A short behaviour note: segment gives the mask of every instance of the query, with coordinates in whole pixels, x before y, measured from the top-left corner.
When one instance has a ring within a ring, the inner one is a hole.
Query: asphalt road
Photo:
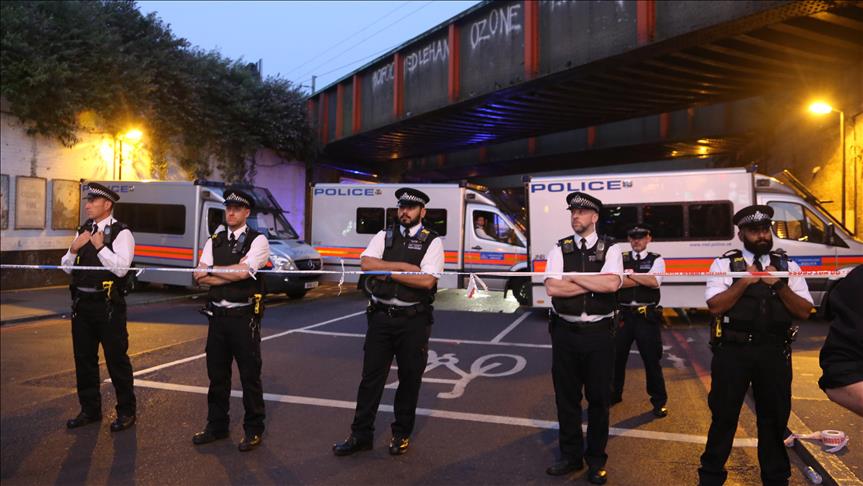
[[[377,422],[375,450],[343,458],[333,457],[330,446],[348,435],[361,370],[364,298],[352,290],[339,297],[329,286],[298,302],[275,298],[264,319],[263,379],[267,409],[267,429],[262,446],[250,453],[239,453],[236,446],[242,436],[242,401],[233,397],[232,438],[200,447],[191,445],[191,436],[205,425],[207,376],[203,357],[206,323],[194,302],[156,304],[130,308],[130,352],[136,375],[139,421],[131,430],[113,434],[107,429],[114,402],[112,385],[102,385],[105,419],[101,424],[68,431],[63,422],[78,413],[68,321],[58,319],[2,327],[1,455],[0,478],[4,484],[84,483],[195,484],[231,483],[382,484],[420,483],[437,484],[562,484],[569,479],[586,484],[582,472],[566,478],[551,478],[543,471],[557,457],[556,417],[550,371],[550,345],[543,311],[523,309],[496,296],[465,302],[462,291],[450,290],[441,293],[432,334],[430,368],[425,375],[416,429],[409,454],[396,458],[386,454],[394,389],[385,390]],[[663,364],[670,397],[668,418],[656,419],[650,414],[640,358],[631,355],[623,402],[611,410],[612,435],[608,447],[609,484],[696,484],[698,460],[710,421],[706,401],[709,384],[709,350],[705,325],[678,325],[664,331],[666,350]],[[815,384],[818,376],[817,351],[826,332],[825,323],[805,323],[795,353],[794,410],[812,429],[837,428],[850,432],[863,430],[863,421],[827,401]],[[750,402],[743,408],[737,438],[729,463],[729,485],[758,483],[754,412]],[[840,459],[861,478],[861,455],[854,441]],[[802,461],[792,452],[792,484],[807,484]],[[233,390],[241,389],[236,371]]]

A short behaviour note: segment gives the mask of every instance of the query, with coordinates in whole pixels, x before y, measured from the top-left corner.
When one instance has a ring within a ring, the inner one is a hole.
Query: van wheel
[[[528,278],[517,278],[512,281],[510,287],[514,296],[520,305],[527,306],[532,305],[532,291],[531,280]]]
[[[301,299],[306,295],[307,291],[308,290],[298,290],[296,291],[292,291],[286,292],[286,294],[289,298],[293,300],[297,300]]]

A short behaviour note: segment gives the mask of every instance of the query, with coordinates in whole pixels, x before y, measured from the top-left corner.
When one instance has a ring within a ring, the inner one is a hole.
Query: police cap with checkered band
[[[772,222],[772,217],[774,214],[774,210],[770,206],[764,205],[752,205],[739,210],[733,217],[733,223],[740,228],[763,226],[769,226]]]
[[[430,200],[429,196],[421,191],[411,188],[406,187],[398,189],[395,193],[395,197],[397,198],[399,206],[426,206]]]

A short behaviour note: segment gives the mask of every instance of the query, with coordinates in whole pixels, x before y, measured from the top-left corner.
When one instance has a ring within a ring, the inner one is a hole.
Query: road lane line
[[[417,415],[461,421],[557,430],[558,422],[540,419],[462,412],[435,409],[416,408]],[[616,436],[668,441],[701,444],[706,444],[706,436],[687,434],[609,427],[609,434]],[[342,400],[328,399],[301,396],[264,393],[264,400],[292,404],[351,410],[355,410],[356,402]],[[137,387],[175,391],[205,395],[208,393],[208,388],[199,386],[174,384],[147,380],[136,380]],[[750,438],[735,438],[733,447],[757,447],[757,439]],[[380,404],[379,412],[393,413],[393,405]],[[231,397],[242,398],[242,390],[231,390]],[[582,430],[586,430],[585,424]]]
[[[541,344],[510,342],[497,342],[472,340],[441,338],[430,338],[429,342],[437,342],[453,344],[471,344],[510,347],[519,347],[545,349],[551,349],[551,344]],[[347,337],[364,338],[366,334],[358,333],[339,332],[308,330],[297,330],[298,333],[340,337]]]
[[[507,327],[500,333],[491,340],[492,343],[498,343],[509,333],[513,330],[531,314],[531,311],[527,311],[519,317]]]
[[[292,329],[282,332],[264,337],[260,340],[265,341],[290,334],[309,330],[315,328],[364,314],[367,312],[364,310],[339,317],[300,328]],[[199,359],[205,357],[206,353],[200,354],[162,364],[134,372],[132,376],[139,376]],[[110,378],[104,381],[110,383]]]

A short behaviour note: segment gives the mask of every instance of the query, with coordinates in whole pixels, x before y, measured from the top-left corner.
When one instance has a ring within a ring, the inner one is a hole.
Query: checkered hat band
[[[105,198],[110,200],[116,202],[115,197],[100,188],[90,187],[88,193],[88,197],[96,196]]]
[[[764,222],[768,222],[772,219],[768,215],[760,211],[756,211],[756,212],[743,218],[738,222],[738,226]]]
[[[587,199],[577,196],[571,200],[570,205],[571,208],[586,208],[595,210],[599,212],[599,207],[593,202]]]
[[[240,196],[235,193],[231,193],[226,199],[226,202],[236,202],[241,203],[246,205],[250,205],[250,202],[244,198]]]
[[[407,202],[425,204],[425,200],[417,196],[411,194],[405,193],[400,196],[399,201],[402,202],[402,201]]]

